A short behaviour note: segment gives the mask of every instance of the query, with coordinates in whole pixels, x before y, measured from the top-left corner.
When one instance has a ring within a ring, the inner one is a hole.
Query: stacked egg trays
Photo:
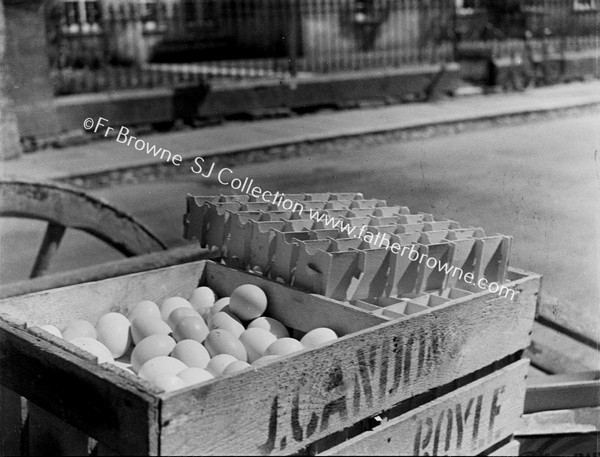
[[[388,206],[385,200],[367,199],[360,193],[307,193],[286,195],[287,199],[302,204],[304,211],[282,210],[278,206],[248,195],[187,196],[187,214],[184,218],[184,236],[188,239],[197,239],[203,247],[220,247],[225,265],[256,273],[299,289],[351,304],[373,314],[394,319],[418,313],[453,300],[483,291],[477,282],[485,277],[483,284],[505,284],[512,238],[504,235],[486,236],[483,229],[474,227],[461,228],[457,221],[438,218],[426,213],[411,213],[407,206]],[[309,216],[309,209],[331,218],[347,230],[341,230]],[[407,250],[389,249],[395,243]],[[408,246],[419,255],[409,254]],[[384,236],[390,243],[378,241]],[[467,272],[473,276],[465,280]]]

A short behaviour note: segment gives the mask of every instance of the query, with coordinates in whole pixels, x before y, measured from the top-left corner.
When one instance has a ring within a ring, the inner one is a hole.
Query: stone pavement
[[[206,157],[298,143],[328,140],[391,131],[399,131],[482,121],[533,114],[548,114],[574,109],[600,106],[600,81],[572,83],[529,90],[521,93],[504,93],[453,98],[436,102],[403,104],[391,106],[320,113],[281,119],[272,119],[249,122],[228,122],[222,125],[177,132],[139,135],[148,145],[166,149],[182,156],[183,160],[192,160],[198,156]],[[123,170],[155,164],[161,159],[145,152],[135,149],[133,143],[129,146],[119,143],[113,138],[68,148],[44,150],[24,155],[19,159],[0,163],[0,176],[20,176],[35,180],[64,179],[119,170]],[[121,125],[110,125],[110,118],[107,123],[117,131]]]

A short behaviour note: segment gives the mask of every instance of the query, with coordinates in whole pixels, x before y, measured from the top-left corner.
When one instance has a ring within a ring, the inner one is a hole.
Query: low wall
[[[160,124],[172,122],[178,119],[192,119],[196,117],[221,117],[280,109],[303,109],[328,105],[345,106],[350,103],[365,100],[401,99],[409,94],[420,94],[428,96],[451,92],[458,86],[458,64],[441,65],[419,66],[381,72],[359,72],[336,74],[298,80],[295,87],[277,81],[267,82],[258,82],[230,87],[189,87],[135,90],[59,97],[55,102],[59,122],[63,131],[81,130],[84,119],[103,117],[117,125]],[[24,105],[18,108],[19,117],[25,118],[37,108],[31,105]],[[24,125],[25,130],[20,131],[22,136],[36,136],[35,125]]]

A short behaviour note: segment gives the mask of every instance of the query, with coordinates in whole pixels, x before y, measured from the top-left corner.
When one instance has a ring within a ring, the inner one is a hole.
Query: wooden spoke
[[[50,222],[47,228],[30,275],[30,278],[35,278],[44,275],[48,269],[52,258],[58,248],[66,230],[65,226]]]

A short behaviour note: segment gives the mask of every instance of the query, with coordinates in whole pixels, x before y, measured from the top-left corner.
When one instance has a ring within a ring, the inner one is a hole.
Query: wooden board
[[[523,425],[515,435],[521,445],[521,455],[559,456],[597,456],[600,448],[600,407],[593,408],[568,409],[552,411],[545,411],[523,415]]]
[[[527,392],[525,400],[525,405],[524,409],[526,413],[531,413],[545,411],[582,408],[600,407],[600,371],[586,372],[574,373],[566,375],[553,375],[542,378],[536,378],[528,380]]]
[[[520,361],[398,417],[352,439],[321,454],[324,456],[339,455],[476,455],[513,434],[522,411],[528,361]]]
[[[160,299],[173,295],[189,296],[194,288],[201,284],[210,285],[220,296],[227,295],[239,284],[255,283],[264,289],[270,302],[269,313],[289,326],[304,330],[328,324],[345,336],[325,346],[284,357],[258,370],[249,370],[173,393],[158,395],[138,380],[124,378],[74,353],[63,343],[64,349],[17,324],[0,323],[0,384],[36,402],[39,406],[83,431],[117,452],[177,454],[287,454],[295,452],[318,440],[403,401],[471,374],[527,347],[540,285],[540,276],[512,270],[510,286],[520,291],[515,301],[495,296],[484,291],[455,299],[419,314],[392,321],[376,316],[352,306],[301,292],[252,274],[230,269],[212,262],[203,261],[1,300],[0,311],[34,323],[63,323],[76,318],[94,320],[107,311],[123,311],[129,303],[143,299]]]

